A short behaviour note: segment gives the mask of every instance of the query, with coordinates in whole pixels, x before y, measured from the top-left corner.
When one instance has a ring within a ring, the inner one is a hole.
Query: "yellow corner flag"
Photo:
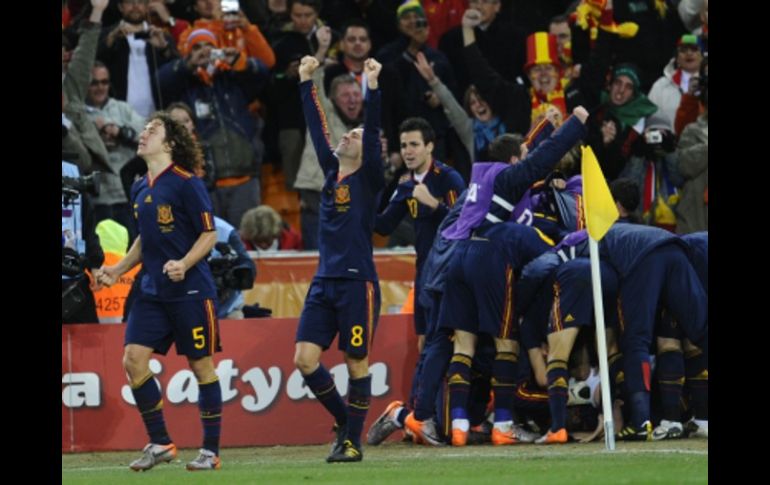
[[[590,146],[582,146],[582,165],[583,195],[587,229],[590,237],[597,241],[603,237],[619,216],[618,210],[594,153]]]

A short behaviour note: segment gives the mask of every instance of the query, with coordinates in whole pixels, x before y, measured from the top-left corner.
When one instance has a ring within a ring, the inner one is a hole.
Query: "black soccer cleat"
[[[358,462],[362,460],[363,456],[362,450],[354,445],[350,440],[345,440],[342,445],[340,450],[329,455],[326,460],[329,463],[354,462]]]
[[[332,430],[335,434],[335,438],[332,444],[330,451],[330,456],[336,453],[341,451],[344,442],[347,438],[347,425],[339,425],[335,423]]]
[[[619,432],[616,435],[616,440],[631,441],[652,441],[653,439],[651,422],[648,420],[643,423],[638,429],[630,425],[625,427]]]

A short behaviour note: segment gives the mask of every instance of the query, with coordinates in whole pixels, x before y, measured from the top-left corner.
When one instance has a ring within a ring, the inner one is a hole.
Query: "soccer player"
[[[156,113],[149,120],[140,136],[137,154],[147,162],[148,174],[133,184],[131,198],[139,234],[126,255],[114,265],[102,267],[97,274],[98,281],[108,286],[115,283],[120,276],[142,261],[145,273],[140,284],[141,291],[130,312],[126,329],[123,363],[131,386],[133,395],[150,439],[141,457],[129,465],[134,471],[146,471],[161,462],[168,462],[176,458],[177,450],[166,429],[162,411],[163,403],[160,391],[149,368],[149,361],[153,352],[165,355],[173,341],[179,354],[186,356],[199,385],[199,407],[203,430],[203,445],[196,459],[187,464],[188,471],[220,469],[219,446],[222,403],[221,390],[212,357],[214,353],[221,350],[216,312],[216,288],[208,265],[205,259],[215,244],[216,236],[211,203],[202,180],[194,175],[193,168],[203,163],[200,148],[185,127],[163,113]]]
[[[522,329],[522,335],[527,336],[525,345],[539,381],[547,381],[550,414],[552,419],[550,430],[538,440],[539,444],[567,443],[568,362],[581,327],[592,327],[594,311],[592,295],[590,262],[586,245],[587,233],[583,230],[572,233],[563,239],[561,243],[526,266],[517,285],[517,293],[520,310],[527,313]],[[617,275],[609,263],[601,260],[600,265],[605,312],[609,326],[615,324],[617,314],[613,309],[616,304],[618,285]],[[610,370],[610,378],[617,378],[620,362],[614,328],[607,328],[607,336],[609,361],[616,364]],[[540,356],[540,339],[533,337],[547,335],[548,352],[545,363]]]
[[[375,231],[383,235],[391,234],[408,212],[414,224],[416,260],[415,295],[419,295],[421,284],[421,273],[436,234],[439,225],[456,201],[459,194],[466,187],[463,179],[456,170],[433,158],[432,154],[434,146],[435,132],[424,118],[408,118],[399,126],[401,149],[401,155],[409,171],[402,178],[384,212],[376,217]],[[426,330],[425,310],[418,297],[414,298],[414,323],[418,341],[418,353],[424,346]]]
[[[335,150],[329,145],[324,114],[318,102],[312,75],[319,63],[313,56],[304,56],[299,67],[301,93],[305,118],[325,179],[321,197],[319,243],[320,260],[317,272],[308,291],[296,335],[295,365],[303,375],[305,382],[335,421],[336,438],[327,462],[360,462],[363,456],[360,437],[369,406],[371,389],[368,361],[380,307],[380,290],[372,255],[372,237],[378,200],[385,183],[381,159],[380,124],[381,94],[377,84],[381,65],[372,58],[366,60],[364,67],[368,86],[364,128],[355,128],[344,135]],[[328,347],[339,332],[338,348],[343,352],[349,375],[349,393],[347,407],[336,389],[332,376],[320,362],[321,353]]]
[[[666,312],[656,323],[657,356],[656,361],[656,373],[660,390],[662,409],[662,419],[652,434],[653,440],[676,439],[687,435],[697,437],[708,437],[708,363],[702,350],[683,337],[682,327]],[[690,261],[708,298],[708,231],[686,234],[680,238],[689,245]],[[692,419],[684,427],[681,422],[681,401],[684,384],[690,392],[688,403],[693,415]]]
[[[494,444],[514,444],[517,440],[512,421],[514,381],[518,359],[517,328],[512,325],[514,272],[549,247],[544,242],[538,247],[538,230],[528,227],[531,232],[514,229],[513,224],[500,224],[511,220],[515,205],[531,185],[548,174],[567,151],[584,136],[588,112],[582,107],[576,107],[568,120],[520,163],[474,163],[467,197],[458,220],[442,232],[443,237],[460,241],[447,274],[447,291],[441,303],[439,327],[454,329],[454,353],[448,370],[452,419],[452,444],[458,446],[465,445],[469,427],[466,411],[470,366],[478,333],[487,333],[495,338],[497,353],[493,368],[495,399],[495,427],[492,438]],[[458,288],[472,287],[473,297],[466,302],[461,302],[462,294],[455,294],[449,282],[455,280]],[[486,275],[484,292],[477,290],[474,285],[481,282],[480,275]],[[496,265],[483,257],[484,253],[498,255]],[[420,428],[408,418],[406,422],[409,428]]]
[[[625,388],[631,408],[631,423],[618,433],[618,439],[629,440],[652,440],[652,426],[650,420],[650,372],[649,351],[654,333],[656,309],[663,306],[680,325],[683,335],[703,352],[703,362],[708,362],[708,318],[707,295],[688,257],[689,245],[680,238],[660,228],[624,223],[615,223],[599,243],[600,258],[609,262],[618,273],[621,283],[619,287],[621,330],[620,344],[624,359],[623,365]]]

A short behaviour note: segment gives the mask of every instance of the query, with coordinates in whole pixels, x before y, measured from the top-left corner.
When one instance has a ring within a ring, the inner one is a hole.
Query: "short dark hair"
[[[290,13],[292,9],[294,4],[298,4],[310,7],[314,9],[316,13],[320,14],[322,7],[322,0],[290,0],[287,9],[288,13]]]
[[[552,24],[565,23],[569,23],[569,19],[568,15],[564,14],[558,14],[560,15],[553,16],[549,21],[549,27],[551,23]]]
[[[354,18],[349,20],[342,25],[341,33],[343,38],[346,34],[347,30],[352,27],[360,28],[364,28],[371,42],[371,33],[370,28],[368,23],[363,20],[358,18]]]
[[[424,144],[433,143],[435,144],[436,137],[435,132],[429,123],[424,118],[418,117],[412,117],[404,120],[399,127],[399,134],[412,131],[420,131],[422,135]]]
[[[170,114],[172,110],[176,109],[180,109],[186,112],[190,118],[194,122],[195,118],[193,111],[187,103],[180,101],[177,102],[173,102],[168,105],[165,110],[167,112]]]
[[[508,163],[512,156],[521,157],[521,149],[520,147],[524,140],[523,136],[516,134],[505,133],[495,138],[488,146],[487,151],[490,160],[495,161],[500,161]]]
[[[627,212],[634,212],[638,207],[641,199],[639,186],[634,180],[624,177],[613,180],[609,185],[610,190],[614,200],[620,204]]]

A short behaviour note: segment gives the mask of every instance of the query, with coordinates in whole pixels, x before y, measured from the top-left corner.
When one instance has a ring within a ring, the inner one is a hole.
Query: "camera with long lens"
[[[100,180],[101,172],[94,172],[88,176],[74,177],[62,176],[62,194],[74,197],[80,194],[88,194],[96,196],[99,195]]]
[[[218,298],[220,301],[234,291],[238,291],[252,288],[254,283],[251,272],[248,268],[238,266],[237,263],[238,256],[234,249],[228,244],[224,242],[217,242],[215,248],[221,255],[209,258],[208,262],[216,285]]]
[[[64,247],[62,250],[62,275],[74,278],[84,274],[86,266],[86,257],[72,248]]]

